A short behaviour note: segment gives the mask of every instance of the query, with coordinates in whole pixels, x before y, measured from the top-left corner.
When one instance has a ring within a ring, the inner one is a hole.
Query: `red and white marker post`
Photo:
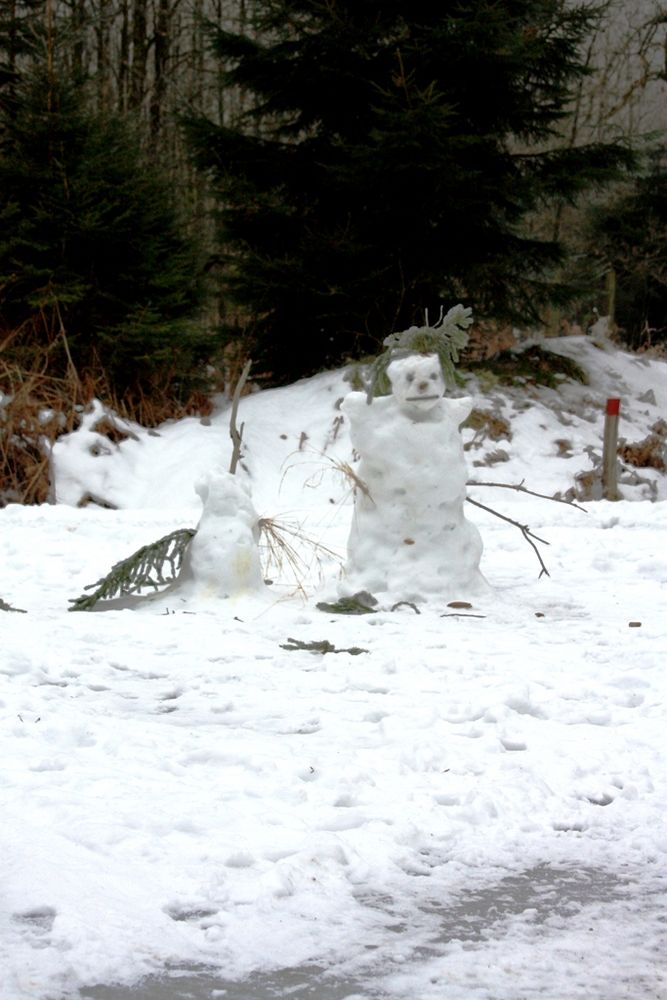
[[[620,399],[616,398],[607,399],[604,429],[602,474],[602,492],[603,498],[612,501],[621,499],[617,484],[617,457],[618,427],[620,412]]]

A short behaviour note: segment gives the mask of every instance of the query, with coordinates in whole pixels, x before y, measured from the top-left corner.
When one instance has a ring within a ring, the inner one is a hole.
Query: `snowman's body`
[[[392,599],[416,601],[438,596],[467,596],[486,586],[478,568],[483,546],[478,530],[463,516],[467,477],[460,427],[472,408],[471,398],[445,399],[442,373],[437,355],[414,355],[392,362],[388,370],[393,394],[368,403],[364,393],[349,393],[341,407],[349,421],[352,444],[360,456],[359,477],[366,488],[358,490],[350,535],[343,593],[350,594],[363,590]]]

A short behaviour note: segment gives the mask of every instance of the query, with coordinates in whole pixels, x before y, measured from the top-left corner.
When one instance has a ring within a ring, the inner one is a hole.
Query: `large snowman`
[[[467,476],[460,427],[472,409],[472,398],[446,398],[442,369],[437,354],[414,354],[392,361],[387,370],[393,394],[368,401],[365,393],[353,392],[345,397],[341,408],[349,421],[352,444],[360,457],[358,472],[362,485],[357,491],[344,577],[340,590],[345,596],[367,590],[381,602],[416,601],[438,598],[464,598],[473,596],[487,587],[478,567],[483,547],[478,529],[463,516]]]

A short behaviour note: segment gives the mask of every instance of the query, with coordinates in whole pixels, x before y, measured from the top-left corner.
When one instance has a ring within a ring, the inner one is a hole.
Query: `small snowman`
[[[196,490],[204,505],[197,531],[184,557],[180,575],[173,588],[186,598],[233,598],[266,593],[259,555],[259,520],[252,503],[248,486],[234,474],[217,469],[196,485]]]

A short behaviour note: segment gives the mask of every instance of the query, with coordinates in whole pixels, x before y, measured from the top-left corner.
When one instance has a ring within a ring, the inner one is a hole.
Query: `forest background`
[[[420,319],[424,306],[438,310],[432,270],[445,272],[440,299],[447,308],[453,295],[472,305],[478,318],[470,358],[489,357],[511,345],[520,320],[555,333],[588,329],[598,315],[611,316],[624,343],[636,350],[662,349],[667,326],[667,176],[664,159],[667,118],[667,10],[659,0],[580,6],[564,2],[459,3],[452,9],[466,26],[477,78],[480,107],[492,98],[494,47],[481,32],[482,22],[523,24],[508,79],[513,100],[522,93],[520,58],[536,55],[532,31],[553,61],[540,82],[531,68],[532,120],[519,103],[486,126],[499,140],[481,147],[483,156],[500,151],[498,174],[471,171],[467,151],[441,160],[437,139],[448,97],[402,64],[401,45],[389,38],[396,64],[388,108],[377,98],[390,141],[380,148],[400,170],[413,168],[404,150],[438,176],[460,169],[458,231],[447,213],[432,219],[433,247],[409,272],[422,233],[404,236],[409,252],[395,275],[388,265],[363,294],[374,304],[401,274],[401,301],[388,298],[384,312],[348,309],[350,296],[330,254],[304,294],[303,259],[316,259],[312,241],[277,248],[268,236],[292,213],[318,236],[331,209],[314,196],[303,208],[286,178],[275,179],[285,149],[304,150],[317,167],[339,148],[353,151],[332,176],[353,201],[357,191],[347,175],[374,155],[320,109],[306,122],[307,95],[286,98],[284,45],[314,36],[299,27],[310,18],[328,43],[332,26],[347,19],[363,33],[375,8],[392,11],[401,24],[401,4],[287,3],[245,0],[1,0],[0,13],[0,502],[39,502],[48,499],[48,451],[57,436],[70,430],[92,397],[149,427],[185,413],[207,413],[213,393],[233,385],[248,355],[256,358],[255,381],[272,385],[381,350],[384,336]],[[389,188],[384,202],[391,206],[376,228],[378,246],[397,225],[406,225]],[[335,234],[344,249],[342,274],[354,274],[359,229]],[[522,157],[539,165],[520,194],[510,195],[517,176],[506,168]],[[437,253],[449,241],[465,259],[462,273]],[[355,117],[354,90],[342,95],[336,116]],[[466,195],[483,179],[486,209],[476,218],[476,203]],[[255,238],[247,205],[256,205],[265,229]],[[276,60],[268,66],[257,67],[257,47],[268,46]],[[481,261],[477,248],[497,237],[493,255]],[[325,316],[315,301],[324,294],[337,304]],[[560,58],[567,67],[562,88],[553,87]],[[482,139],[472,120],[464,150]],[[439,54],[425,46],[421,63],[428,67]],[[374,142],[384,138],[376,120],[369,132]],[[328,138],[313,153],[310,134]],[[538,281],[524,282],[528,259]],[[384,176],[366,173],[368,187]]]

